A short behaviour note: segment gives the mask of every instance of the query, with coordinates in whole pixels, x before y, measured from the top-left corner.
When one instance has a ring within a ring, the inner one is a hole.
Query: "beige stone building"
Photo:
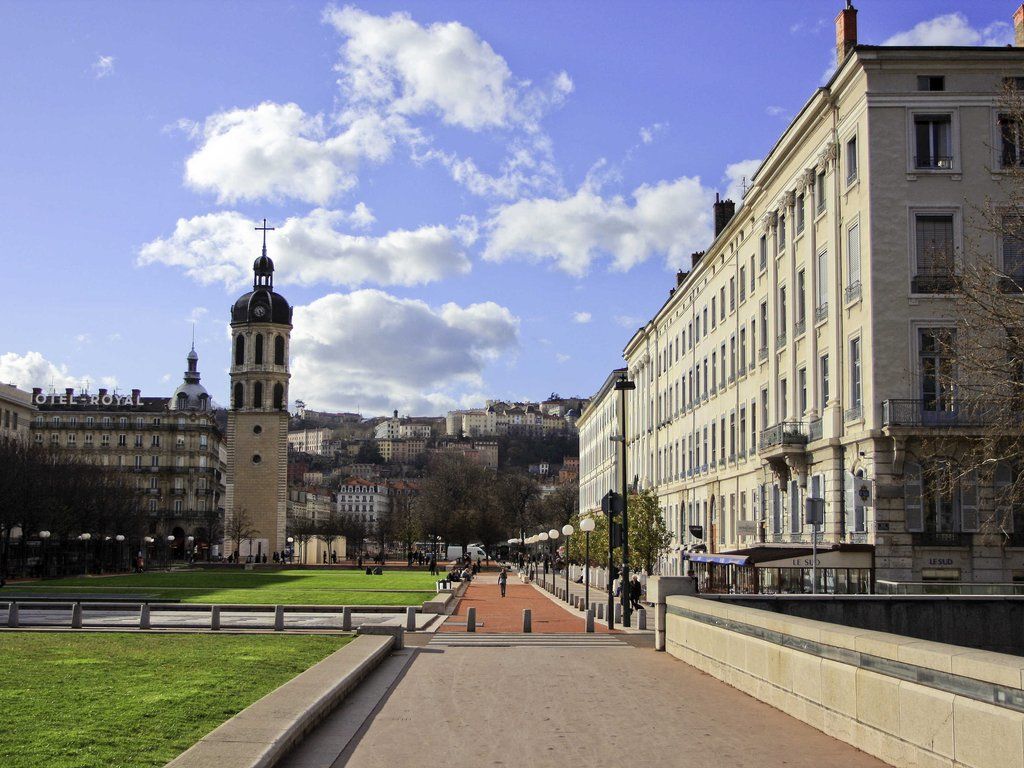
[[[638,387],[627,396],[628,477],[656,490],[676,545],[662,566],[670,573],[693,567],[709,589],[810,591],[812,526],[805,522],[804,499],[824,498],[817,590],[833,592],[868,592],[876,581],[1024,581],[1024,519],[1016,519],[997,543],[977,533],[986,514],[986,488],[965,483],[951,496],[922,486],[917,441],[930,430],[958,425],[957,403],[938,388],[934,371],[944,365],[935,339],[953,326],[952,272],[959,259],[981,256],[1019,273],[1018,247],[977,229],[973,206],[999,200],[1002,163],[1021,157],[1011,132],[1000,126],[1000,98],[1006,77],[1024,78],[1024,49],[859,46],[856,42],[856,11],[847,8],[838,18],[839,67],[826,86],[816,90],[765,158],[734,215],[730,201],[715,203],[715,239],[678,278],[665,304],[629,341],[624,350],[629,376]],[[593,507],[609,469],[601,432],[611,412],[599,399],[585,414],[581,434],[582,507]]]
[[[339,536],[332,540],[329,547],[325,540],[313,536],[304,541],[296,541],[293,532],[293,524],[300,519],[316,524],[330,518],[336,507],[336,496],[330,489],[314,486],[289,487],[288,495],[287,516],[289,536],[294,540],[287,542],[293,551],[293,563],[312,565],[324,563],[324,554],[330,562],[332,551],[338,559],[345,559],[347,550],[345,536]]]
[[[144,397],[137,388],[124,396],[101,388],[96,393],[76,392],[72,389],[48,394],[36,387],[30,397],[36,411],[30,423],[33,442],[75,451],[100,466],[116,467],[135,476],[142,509],[147,519],[147,534],[154,537],[175,536],[171,549],[176,557],[183,557],[188,549],[196,548],[198,557],[205,557],[207,546],[219,546],[223,509],[226,449],[212,401],[200,381],[197,355],[194,349],[188,354],[184,380],[171,397]]]
[[[612,371],[596,394],[592,397],[577,421],[579,433],[579,508],[581,513],[600,513],[602,499],[607,492],[614,490],[619,493],[621,487],[621,477],[617,471],[620,463],[621,443],[612,440],[621,433],[621,394],[614,389],[614,382],[627,372],[621,368]]]
[[[289,431],[287,435],[288,449],[294,452],[321,455],[328,455],[332,454],[331,445],[335,438],[335,430],[328,428],[310,428],[299,430]]]
[[[254,263],[253,289],[239,298],[231,309],[232,361],[230,370],[231,398],[227,429],[228,460],[226,482],[225,542],[230,543],[232,529],[244,513],[256,535],[243,539],[239,555],[243,558],[250,554],[257,556],[286,549],[287,488],[289,349],[292,309],[285,298],[273,291],[273,262],[267,255],[264,239],[263,253]]]
[[[31,418],[35,409],[32,403],[32,397],[30,393],[19,389],[10,384],[0,384],[0,439],[8,438],[23,439],[28,437]]]

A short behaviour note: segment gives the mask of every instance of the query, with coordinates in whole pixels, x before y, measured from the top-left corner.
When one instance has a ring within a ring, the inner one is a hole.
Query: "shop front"
[[[873,548],[869,545],[840,545],[818,549],[816,560],[811,547],[783,547],[766,545],[725,553],[686,553],[688,572],[697,578],[698,591],[708,593],[765,594],[872,594],[874,581]],[[812,578],[816,578],[817,588],[812,590]]]

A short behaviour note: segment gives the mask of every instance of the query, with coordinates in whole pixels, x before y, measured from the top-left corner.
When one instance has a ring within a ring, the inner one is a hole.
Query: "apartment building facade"
[[[636,390],[627,397],[628,474],[656,490],[675,543],[662,565],[667,572],[696,571],[706,589],[810,592],[812,533],[818,538],[817,592],[871,592],[876,581],[1024,581],[1024,522],[1001,538],[980,533],[987,489],[964,481],[950,494],[922,486],[921,460],[914,451],[928,431],[956,423],[956,408],[942,394],[935,372],[944,366],[937,338],[956,323],[951,274],[960,258],[1008,259],[1016,247],[978,229],[972,205],[998,204],[1006,132],[1000,125],[1000,100],[1006,78],[1024,76],[1024,51],[1019,48],[917,48],[858,46],[855,37],[855,11],[849,8],[836,20],[840,65],[828,84],[816,91],[763,161],[735,215],[728,200],[716,203],[715,241],[693,261],[657,314],[631,337],[623,353]],[[581,435],[582,483],[603,466],[595,407],[584,413]],[[804,515],[806,498],[824,499],[824,520],[813,529]]]
[[[0,439],[8,438],[22,440],[27,438],[29,434],[29,426],[34,410],[31,394],[8,384],[0,384]]]
[[[579,433],[579,509],[581,514],[600,514],[602,499],[610,490],[621,490],[621,478],[618,471],[621,443],[612,440],[621,434],[621,394],[614,389],[614,382],[627,373],[624,367],[611,372],[598,391],[584,408],[577,422]]]

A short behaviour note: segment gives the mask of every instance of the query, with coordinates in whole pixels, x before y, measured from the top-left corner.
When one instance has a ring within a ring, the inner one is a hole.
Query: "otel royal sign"
[[[108,394],[83,395],[51,394],[40,394],[33,395],[33,404],[38,405],[85,405],[123,407],[132,407],[141,405],[141,396]]]

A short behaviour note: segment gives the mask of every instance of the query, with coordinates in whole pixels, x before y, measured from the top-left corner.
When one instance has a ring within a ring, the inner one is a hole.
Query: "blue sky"
[[[251,280],[250,263],[259,253],[258,220],[270,219],[269,252],[277,264],[276,287],[296,306],[291,395],[316,408],[427,414],[478,403],[485,397],[542,398],[550,392],[589,395],[619,363],[628,336],[664,301],[676,270],[709,241],[713,194],[736,190],[830,69],[838,0],[628,3],[366,2],[350,6],[297,2],[0,2],[0,205],[6,308],[0,334],[0,379],[23,386],[113,386],[167,396],[180,381],[194,321],[203,380],[217,401],[227,401],[227,309]],[[878,44],[1004,44],[1012,39],[1010,1],[860,0],[860,42]]]

